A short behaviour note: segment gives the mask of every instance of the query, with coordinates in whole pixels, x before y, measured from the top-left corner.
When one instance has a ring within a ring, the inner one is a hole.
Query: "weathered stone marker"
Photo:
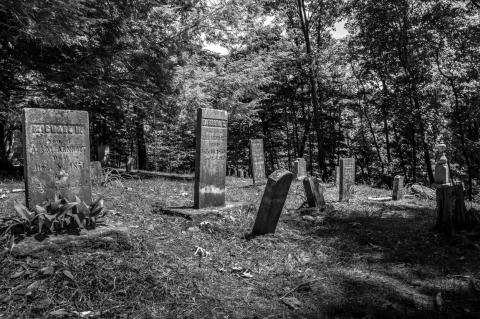
[[[225,194],[227,139],[227,129],[228,113],[222,110],[199,108],[197,112],[196,139],[195,183],[194,194],[194,208],[199,208],[225,206]]]
[[[340,168],[339,166],[335,166],[335,184],[338,188],[339,187],[340,179]]]
[[[438,156],[435,168],[435,172],[434,176],[435,184],[443,185],[449,183],[449,174],[448,161],[446,155],[445,156],[446,145],[442,143],[441,143],[437,145],[437,148]]]
[[[297,180],[303,179],[307,175],[306,168],[306,162],[304,158],[297,158],[294,163],[294,172],[296,176],[295,176]]]
[[[132,172],[134,166],[135,160],[132,156],[128,156],[127,158],[126,165],[126,170],[127,174],[128,172]]]
[[[90,172],[91,180],[92,184],[100,185],[102,183],[103,177],[103,172],[102,168],[101,163],[100,161],[92,161],[90,164]]]
[[[321,207],[325,206],[325,202],[323,194],[323,190],[320,189],[320,185],[318,179],[314,177],[307,177],[303,179],[303,184],[307,200],[308,206],[311,207]]]
[[[393,185],[392,198],[394,200],[401,200],[404,196],[404,176],[402,176],[398,175],[394,177]]]
[[[265,161],[264,150],[263,139],[250,139],[250,151],[251,167],[253,178],[253,184],[261,184],[266,182],[265,167]]]
[[[355,158],[341,158],[340,161],[339,172],[340,170],[339,183],[339,201],[347,201],[353,197],[355,181]]]
[[[294,177],[292,173],[285,169],[281,169],[274,172],[269,176],[263,196],[256,217],[251,236],[261,235],[269,233],[274,233],[281,213],[290,188],[291,183]]]
[[[47,200],[53,200],[55,195],[59,195],[71,201],[77,196],[88,204],[91,202],[90,159],[89,128],[89,120],[87,111],[77,111],[54,109],[34,109],[26,108],[23,112],[23,131],[25,159],[24,171],[27,206],[31,209]]]
[[[100,145],[98,148],[98,159],[102,164],[106,164],[108,162],[110,153],[110,147],[107,145]]]

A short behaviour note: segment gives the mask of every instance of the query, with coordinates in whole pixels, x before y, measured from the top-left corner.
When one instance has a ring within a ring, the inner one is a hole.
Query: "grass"
[[[247,242],[242,236],[251,230],[256,211],[228,211],[223,217],[190,221],[183,218],[158,214],[151,206],[156,202],[175,206],[192,204],[194,183],[154,179],[124,181],[107,187],[94,187],[94,194],[104,196],[108,208],[116,211],[107,218],[108,223],[126,225],[129,229],[134,248],[128,251],[91,250],[71,251],[55,254],[47,253],[38,258],[16,259],[6,253],[0,262],[0,318],[296,318],[478,318],[480,314],[480,253],[457,238],[447,240],[430,231],[435,219],[435,202],[416,199],[382,202],[367,201],[367,197],[388,196],[390,191],[362,186],[357,187],[355,198],[348,203],[336,203],[336,187],[326,187],[326,200],[332,204],[334,210],[326,219],[307,220],[294,211],[305,200],[301,183],[295,182],[292,186],[275,235],[261,236]],[[263,192],[262,187],[252,186],[250,180],[228,177],[227,182],[227,200],[250,201],[258,206]],[[7,215],[13,212],[12,199],[24,199],[20,192],[0,201],[0,214]],[[0,188],[19,188],[23,186],[17,182],[7,181]],[[195,254],[199,246],[206,251],[207,255]]]

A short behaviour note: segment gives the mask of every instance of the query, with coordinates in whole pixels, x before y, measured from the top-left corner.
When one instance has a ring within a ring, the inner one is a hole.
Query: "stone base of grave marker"
[[[244,210],[253,207],[252,203],[244,202],[226,202],[224,206],[220,207],[204,208],[198,209],[191,207],[165,207],[160,204],[162,203],[155,203],[152,208],[152,212],[166,215],[182,217],[191,220],[198,218],[207,217],[220,217],[224,216],[226,211],[237,210]]]

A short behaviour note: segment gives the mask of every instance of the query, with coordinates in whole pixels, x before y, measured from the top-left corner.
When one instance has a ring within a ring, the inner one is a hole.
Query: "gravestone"
[[[98,148],[98,159],[101,163],[105,165],[108,161],[109,153],[110,155],[110,147],[107,145],[100,145]]]
[[[304,158],[297,158],[294,163],[294,171],[297,180],[303,179],[307,175],[306,168],[306,162]]]
[[[194,208],[199,208],[225,206],[225,179],[227,147],[227,133],[228,113],[222,110],[199,108],[197,112],[196,139],[195,183],[194,194]]]
[[[394,177],[393,186],[392,199],[395,200],[401,200],[404,196],[404,176],[402,176],[398,175]]]
[[[244,175],[243,170],[244,169],[239,168],[237,171],[237,177],[242,178],[243,178],[243,173]]]
[[[274,233],[281,213],[290,188],[291,183],[294,177],[292,173],[285,169],[281,169],[274,172],[269,176],[261,202],[257,213],[251,236],[261,235],[269,233]]]
[[[339,183],[339,201],[347,201],[353,197],[355,181],[355,158],[341,158],[340,161],[339,172],[340,170]]]
[[[335,166],[335,184],[338,188],[339,187],[340,179],[340,168],[339,166]]]
[[[435,184],[441,184],[439,185],[448,184],[449,182],[449,173],[448,162],[447,158],[445,154],[446,149],[446,145],[442,143],[441,143],[437,145],[437,160],[435,168],[435,172],[434,176]]]
[[[265,161],[264,150],[263,139],[250,139],[250,153],[251,167],[253,179],[253,184],[260,184],[265,183],[266,179],[265,170]]]
[[[126,172],[132,172],[132,171],[134,164],[135,161],[133,157],[132,156],[128,156],[127,158],[126,167]]]
[[[323,194],[323,190],[320,187],[320,185],[318,179],[314,177],[307,177],[303,179],[303,184],[307,200],[307,203],[309,207],[321,207],[325,206],[325,202]]]
[[[100,161],[92,161],[90,164],[90,169],[91,183],[94,184],[99,185],[102,183],[103,179],[103,172],[102,168],[101,163]]]
[[[31,209],[47,200],[53,200],[56,194],[74,202],[76,196],[87,203],[91,204],[90,157],[89,132],[89,120],[87,112],[55,109],[35,109],[25,108],[23,114],[24,160],[24,171],[27,206]]]

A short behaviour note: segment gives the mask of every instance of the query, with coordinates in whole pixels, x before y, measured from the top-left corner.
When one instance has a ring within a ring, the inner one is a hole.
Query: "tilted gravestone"
[[[303,179],[303,184],[307,200],[307,203],[309,207],[321,207],[325,206],[325,202],[323,194],[323,190],[320,187],[320,185],[318,179],[314,177],[307,177]]]
[[[297,158],[295,162],[294,163],[294,170],[295,176],[297,180],[303,179],[307,175],[306,168],[306,162],[304,158]]]
[[[250,153],[251,167],[253,178],[253,184],[260,184],[266,182],[265,167],[265,161],[264,150],[263,139],[250,139]]]
[[[251,236],[261,235],[269,233],[274,233],[281,213],[290,188],[291,183],[294,177],[292,173],[285,169],[281,169],[274,172],[269,176],[261,202],[256,217]]]
[[[339,201],[347,201],[353,197],[355,181],[355,158],[341,158],[340,161],[339,172],[340,170],[339,183]]]
[[[227,142],[227,133],[228,113],[222,110],[199,108],[197,112],[196,139],[195,183],[194,194],[194,208],[199,208],[225,206],[225,182],[226,178],[225,174],[226,168]]]
[[[26,108],[23,113],[23,120],[24,156],[25,162],[24,169],[27,206],[31,209],[47,200],[53,200],[56,194],[63,197],[70,201],[74,201],[76,196],[87,203],[91,204],[90,157],[89,132],[89,120],[87,112],[55,109],[32,109]]]
[[[102,183],[103,179],[103,172],[102,168],[101,163],[100,161],[92,161],[90,164],[90,170],[91,180],[92,184],[100,185]]]
[[[404,196],[404,176],[402,176],[398,175],[394,177],[393,185],[392,198],[394,200],[401,200]]]

